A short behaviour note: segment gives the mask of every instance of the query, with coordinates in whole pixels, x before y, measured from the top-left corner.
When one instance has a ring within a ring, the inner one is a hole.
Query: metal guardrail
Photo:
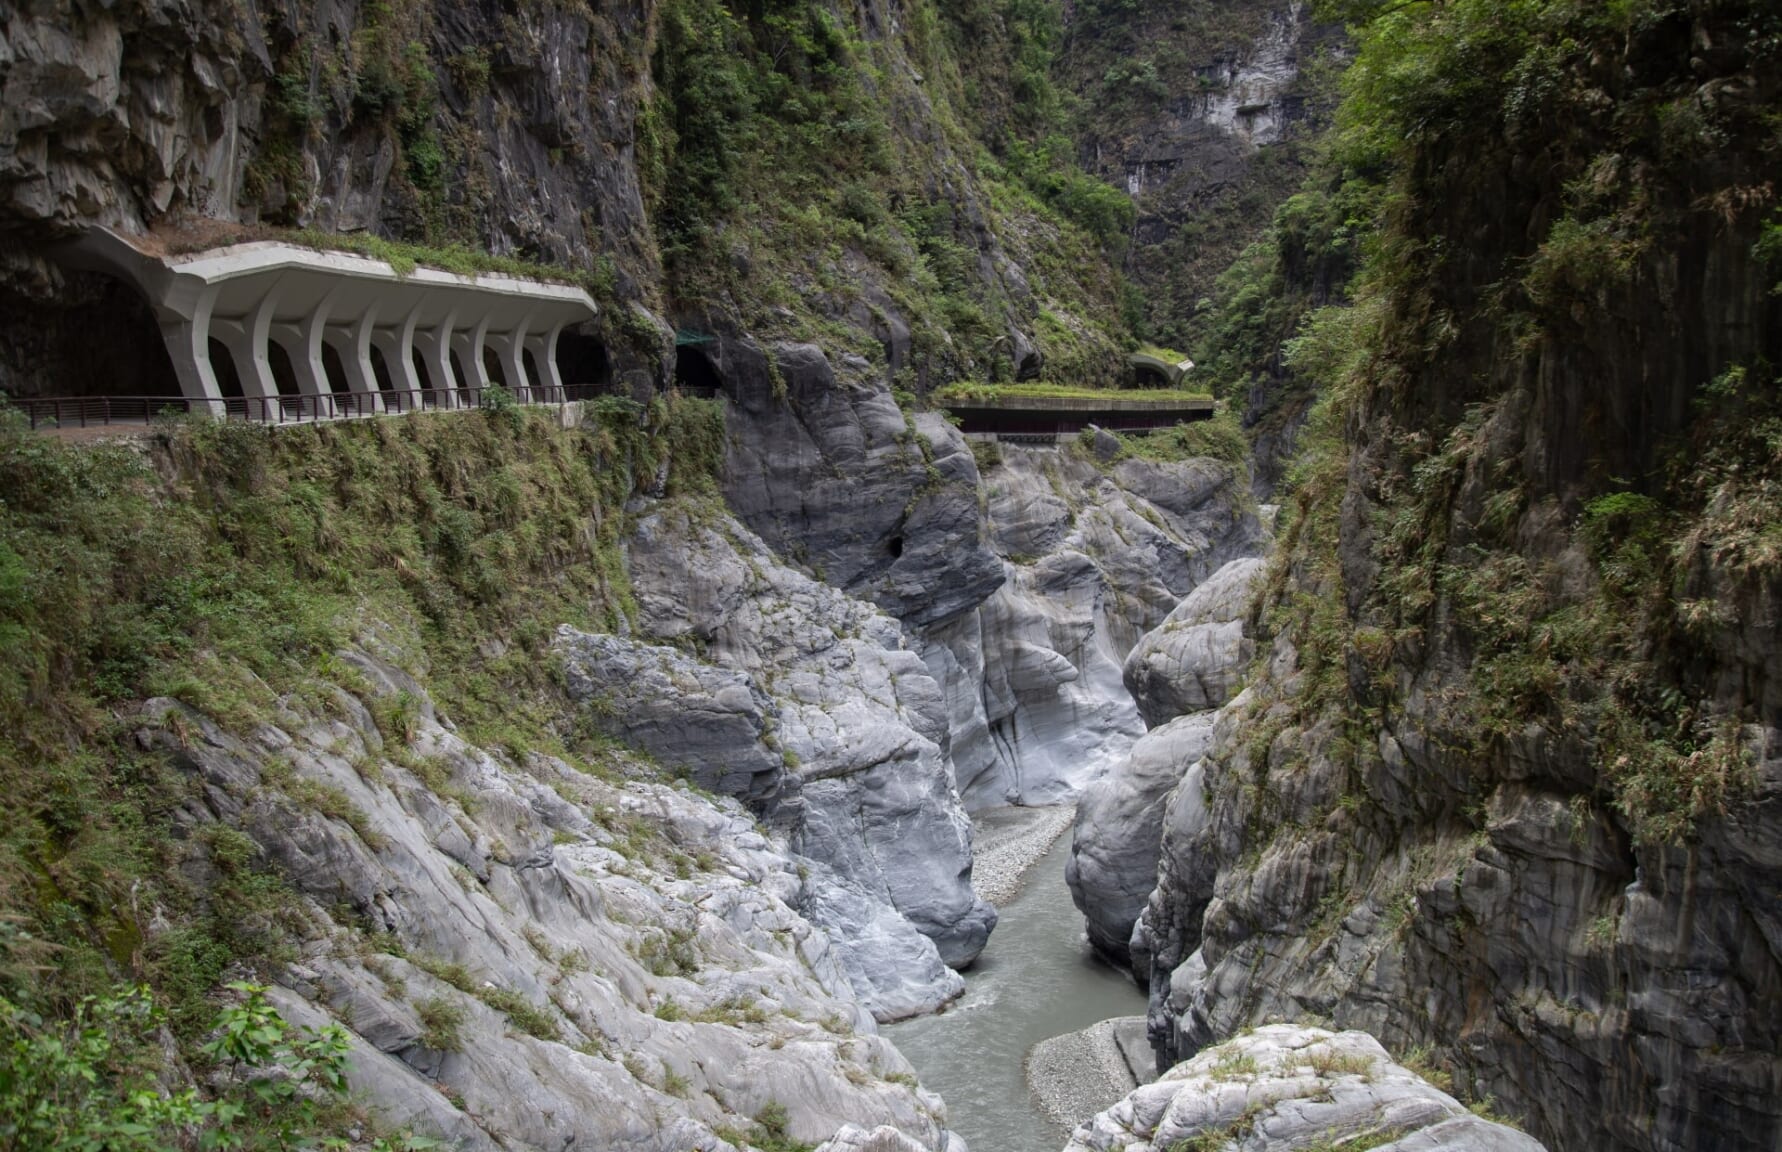
[[[297,424],[363,418],[425,410],[443,411],[494,407],[501,395],[520,405],[555,405],[592,399],[604,393],[594,385],[553,388],[529,388],[516,396],[503,390],[470,388],[311,395],[283,395],[268,398],[238,397],[208,400],[185,397],[128,397],[114,396],[6,399],[5,406],[24,413],[32,429],[148,424],[157,419],[196,415],[273,424]]]

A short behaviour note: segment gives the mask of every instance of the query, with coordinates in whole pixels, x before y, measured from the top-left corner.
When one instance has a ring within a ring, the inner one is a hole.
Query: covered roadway
[[[283,350],[299,396],[318,398],[349,392],[357,412],[464,406],[498,382],[522,401],[559,401],[565,394],[555,355],[563,329],[596,316],[594,299],[581,287],[499,274],[461,275],[420,266],[403,273],[385,261],[353,253],[317,250],[281,241],[255,241],[171,258],[149,254],[110,229],[93,229],[57,254],[67,267],[113,275],[134,284],[152,306],[184,398],[193,408],[224,413],[225,391],[213,352],[222,348],[243,396],[266,410],[281,397],[272,348]],[[340,378],[329,376],[329,352]]]

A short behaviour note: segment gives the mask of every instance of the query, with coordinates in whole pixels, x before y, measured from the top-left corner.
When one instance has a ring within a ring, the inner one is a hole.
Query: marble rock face
[[[1084,789],[1078,808],[1067,878],[1095,949],[1120,964],[1131,963],[1140,979],[1148,978],[1148,941],[1135,938],[1135,929],[1157,882],[1167,814],[1174,803],[1184,814],[1202,808],[1200,759],[1213,739],[1215,712],[1237,689],[1253,653],[1244,624],[1252,588],[1266,565],[1258,558],[1244,558],[1225,565],[1187,596],[1159,627],[1142,637],[1125,662],[1125,679],[1152,729],[1129,752]]]
[[[1064,803],[1125,756],[1145,726],[1121,676],[1129,651],[1199,585],[1234,559],[1258,554],[1266,538],[1245,497],[1242,472],[1208,459],[1169,463],[1129,460],[1105,466],[1067,443],[1054,450],[1000,446],[983,476],[987,541],[1002,559],[1007,581],[979,608],[921,632],[924,658],[947,695],[955,769],[966,805],[974,810],[1012,804]]]
[[[1179,604],[1161,625],[1141,639],[1126,659],[1122,676],[1148,725],[1159,726],[1178,716],[1218,709],[1234,695],[1255,652],[1243,626],[1255,586],[1266,564],[1262,559],[1248,558],[1226,565]]]
[[[325,705],[287,698],[270,720],[239,736],[174,700],[152,699],[140,713],[135,739],[195,783],[177,818],[199,845],[210,828],[231,827],[252,843],[256,864],[286,876],[311,930],[267,995],[289,1022],[310,1028],[337,1021],[348,1029],[350,1088],[382,1122],[470,1151],[579,1146],[676,1152],[731,1149],[724,1138],[777,1101],[793,1139],[815,1144],[851,1124],[891,1129],[928,1152],[950,1149],[941,1101],[913,1086],[913,1069],[878,1032],[833,938],[804,914],[817,884],[781,832],[763,828],[740,801],[643,779],[607,781],[552,756],[482,748],[461,738],[390,643],[367,643],[339,655],[356,672],[354,694],[340,689]],[[374,722],[373,705],[403,697],[415,711],[400,746]],[[450,1010],[460,1021],[446,1031],[426,1021]],[[385,951],[362,946],[365,932],[392,943]],[[300,796],[330,795],[327,812]],[[200,852],[187,866],[215,868]]]
[[[1483,1119],[1415,1073],[1395,1062],[1377,1041],[1362,1031],[1335,1033],[1316,1028],[1274,1024],[1200,1053],[1077,1128],[1065,1152],[1160,1152],[1228,1141],[1251,1152],[1288,1152],[1356,1145],[1398,1152],[1543,1152],[1543,1145],[1515,1129]]]
[[[886,1021],[933,1009],[963,990],[956,972],[981,952],[995,921],[995,910],[972,892],[970,826],[954,790],[944,695],[919,655],[906,649],[898,623],[873,606],[786,566],[745,526],[723,515],[705,521],[668,505],[642,509],[628,555],[643,639],[562,631],[556,644],[571,691],[585,706],[589,720],[705,785],[751,802],[770,826],[785,830],[811,875],[803,910],[837,939],[844,967],[873,1014]]]

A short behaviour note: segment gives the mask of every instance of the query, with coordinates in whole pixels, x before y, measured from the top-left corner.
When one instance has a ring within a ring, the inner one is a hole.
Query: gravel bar
[[[1041,807],[1006,807],[986,810],[974,815],[974,845],[973,884],[978,894],[992,905],[1011,903],[1022,889],[1026,872],[1043,857],[1060,836],[1070,828],[1074,817],[1074,805]]]

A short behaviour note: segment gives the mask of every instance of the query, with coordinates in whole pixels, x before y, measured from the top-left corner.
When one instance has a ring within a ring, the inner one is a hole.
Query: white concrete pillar
[[[350,393],[354,396],[354,410],[359,413],[373,413],[382,411],[384,407],[371,357],[373,330],[379,306],[374,300],[360,317],[349,326],[324,329],[322,338],[335,348],[340,357]]]
[[[533,389],[524,367],[524,350],[526,338],[536,313],[528,313],[516,325],[512,332],[490,335],[487,340],[495,350],[500,361],[508,389],[517,400],[524,402],[533,400]]]
[[[221,417],[226,413],[209,354],[210,322],[217,291],[214,287],[201,294],[192,319],[163,319],[160,325],[164,341],[184,395],[191,403],[191,410]]]
[[[280,289],[276,282],[251,312],[239,320],[213,321],[213,329],[229,349],[244,391],[249,400],[247,415],[253,419],[277,421],[280,417],[278,388],[270,366],[267,347],[273,311],[276,307]]]
[[[441,392],[440,407],[451,407],[457,382],[451,366],[451,341],[458,311],[454,308],[432,329],[416,331],[413,336],[414,346],[420,350],[430,378],[428,386]]]
[[[460,406],[473,406],[481,402],[481,396],[486,393],[491,384],[483,359],[489,318],[486,311],[471,328],[456,331],[451,340],[465,374],[461,386],[466,389],[474,389],[478,398],[474,402],[467,396],[458,396]]]
[[[317,398],[311,401],[321,414],[334,415],[333,390],[327,375],[322,353],[326,322],[340,290],[337,286],[326,294],[310,313],[295,323],[276,323],[271,326],[271,335],[283,345],[289,355],[299,392],[306,397]]]
[[[528,337],[526,347],[532,352],[540,379],[539,384],[543,394],[534,398],[544,402],[562,403],[566,398],[560,374],[555,359],[557,342],[564,325],[560,323],[537,335]]]
[[[421,391],[426,386],[416,371],[413,359],[415,332],[421,305],[418,301],[394,327],[378,328],[371,338],[382,354],[389,374],[394,395],[390,406],[405,411],[422,407]]]

